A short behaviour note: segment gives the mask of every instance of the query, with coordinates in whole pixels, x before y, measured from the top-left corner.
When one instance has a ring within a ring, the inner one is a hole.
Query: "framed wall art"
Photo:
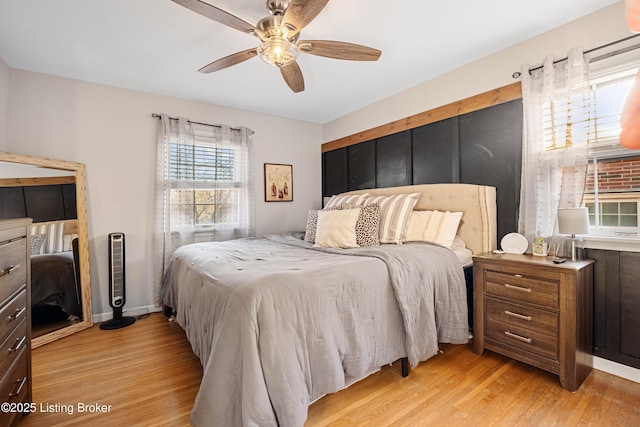
[[[264,170],[265,202],[288,202],[293,201],[292,165],[282,164],[278,164],[264,163]]]

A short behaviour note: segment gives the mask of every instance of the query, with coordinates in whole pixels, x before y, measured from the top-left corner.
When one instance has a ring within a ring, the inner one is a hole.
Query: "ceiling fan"
[[[259,38],[261,43],[258,47],[245,50],[214,61],[198,70],[202,73],[211,73],[240,63],[257,56],[261,57],[264,61],[280,69],[281,75],[289,87],[296,93],[304,91],[304,79],[296,60],[298,53],[302,52],[335,59],[363,61],[376,61],[382,52],[376,49],[352,43],[323,40],[299,40],[300,31],[320,13],[329,0],[266,0],[266,6],[271,15],[261,20],[254,26],[225,11],[200,0],[171,0],[176,3],[217,22]]]

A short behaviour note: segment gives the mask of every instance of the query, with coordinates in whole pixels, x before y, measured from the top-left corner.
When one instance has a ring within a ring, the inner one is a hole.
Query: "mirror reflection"
[[[31,230],[31,298],[32,342],[34,347],[91,325],[90,311],[87,315],[83,302],[87,300],[88,288],[83,287],[82,273],[81,260],[86,254],[81,254],[81,249],[87,247],[86,233],[79,233],[78,200],[84,200],[84,193],[79,198],[76,171],[11,162],[0,162],[0,219],[29,217],[34,221]],[[63,166],[65,162],[56,161]]]

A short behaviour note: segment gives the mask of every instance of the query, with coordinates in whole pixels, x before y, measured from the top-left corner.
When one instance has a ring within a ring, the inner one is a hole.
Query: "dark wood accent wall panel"
[[[620,332],[620,351],[623,355],[637,359],[639,363],[635,367],[640,368],[640,290],[638,279],[640,276],[640,253],[634,252],[620,252],[620,296],[621,306],[620,321],[621,325]]]
[[[431,183],[466,183],[495,186],[497,190],[498,242],[505,234],[517,231],[517,219],[519,203],[523,118],[521,98],[404,131],[323,153],[323,196],[328,196],[349,190]]]
[[[586,249],[586,256],[594,261],[594,355],[640,369],[640,340],[638,340],[638,330],[640,330],[640,292],[637,279],[640,275],[640,253],[593,249]]]
[[[77,219],[77,207],[76,203],[77,199],[76,192],[76,188],[75,184],[62,184],[61,187],[64,206],[65,214],[65,219]]]
[[[413,184],[424,184],[448,182],[459,182],[459,149],[458,116],[425,126],[421,126],[412,130],[413,152]]]
[[[376,187],[376,141],[374,140],[347,147],[348,161],[348,189],[349,191]]]
[[[517,213],[519,204],[522,140],[522,129],[523,117],[521,100],[516,100],[507,103],[469,113],[459,117],[460,163],[460,182],[494,186],[497,190],[497,198],[498,216],[497,220],[498,234],[498,242],[506,234],[517,231]]]
[[[347,191],[348,191],[348,166],[347,147],[329,152],[323,154],[322,158],[323,182],[323,196],[329,196]]]
[[[383,137],[376,140],[376,187],[381,188],[408,185],[412,185],[412,143],[410,130]]]
[[[75,184],[61,184],[59,185],[36,185],[5,187],[0,187],[0,219],[7,219],[27,217],[32,218],[34,222],[41,222],[71,219],[77,219],[76,198],[76,189]]]
[[[0,219],[9,219],[26,217],[26,209],[24,201],[24,194],[21,187],[0,187]]]

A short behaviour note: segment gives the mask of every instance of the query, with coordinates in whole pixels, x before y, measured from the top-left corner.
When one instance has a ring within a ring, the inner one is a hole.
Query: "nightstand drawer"
[[[557,336],[558,326],[558,315],[556,312],[548,311],[506,302],[487,297],[486,300],[486,315],[488,319],[492,319],[505,324],[510,324],[533,331],[552,336]]]
[[[486,339],[498,343],[502,343],[525,351],[529,353],[533,353],[556,361],[558,357],[558,345],[557,334],[549,335],[510,323],[487,317],[486,322]]]
[[[18,288],[26,283],[26,274],[27,270],[26,257],[26,238],[21,239],[0,245],[0,304],[18,289]]]
[[[508,274],[491,271],[486,271],[486,290],[487,294],[499,296],[552,308],[558,308],[558,282],[554,281],[528,277],[516,274]]]

